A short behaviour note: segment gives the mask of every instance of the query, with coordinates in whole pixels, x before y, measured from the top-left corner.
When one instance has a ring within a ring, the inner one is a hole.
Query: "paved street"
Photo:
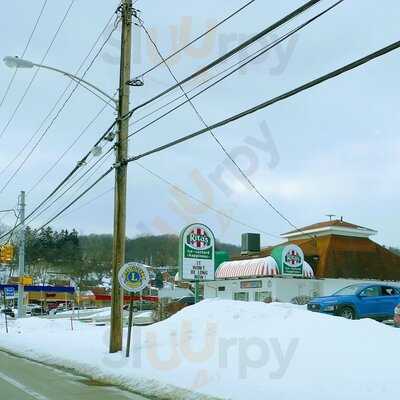
[[[3,400],[125,400],[129,399],[134,400],[145,400],[145,398],[119,389],[114,387],[104,386],[97,386],[83,377],[77,376],[35,363],[11,356],[0,351],[0,398]]]

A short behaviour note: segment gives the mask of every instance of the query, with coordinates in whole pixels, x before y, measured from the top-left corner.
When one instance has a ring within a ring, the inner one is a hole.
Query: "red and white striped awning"
[[[244,260],[234,261],[228,261],[223,263],[217,268],[216,273],[216,279],[239,278],[248,277],[271,276],[278,275],[279,273],[278,266],[274,258],[270,256],[264,258],[260,258]]]
[[[278,266],[275,260],[271,255],[267,257],[235,261],[228,261],[223,263],[217,268],[215,276],[216,279],[243,278],[270,276],[275,276],[280,275]],[[312,267],[304,260],[303,267],[303,276],[307,278],[314,278],[314,273]]]

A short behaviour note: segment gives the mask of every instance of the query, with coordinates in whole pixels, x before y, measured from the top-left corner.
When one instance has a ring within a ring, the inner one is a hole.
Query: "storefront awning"
[[[243,278],[270,276],[276,276],[280,275],[277,263],[273,257],[269,256],[268,257],[234,261],[228,261],[221,264],[216,271],[216,279]],[[303,276],[309,278],[315,277],[312,267],[308,263],[304,261],[303,266]]]
[[[244,260],[232,261],[228,261],[221,264],[218,268],[216,272],[216,279],[237,278],[247,277],[266,276],[272,276],[279,275],[278,266],[274,258],[269,256],[265,258],[260,258]]]

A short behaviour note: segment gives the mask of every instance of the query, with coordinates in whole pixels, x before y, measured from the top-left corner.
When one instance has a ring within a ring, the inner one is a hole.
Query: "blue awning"
[[[68,287],[54,286],[44,286],[26,285],[28,286],[24,286],[24,291],[27,292],[36,292],[57,293],[68,293],[73,294],[75,293],[75,289],[76,288],[67,286]],[[18,289],[18,285],[16,284],[3,284],[1,285],[0,286],[0,290],[3,290],[3,288],[8,287],[12,287],[16,292]]]

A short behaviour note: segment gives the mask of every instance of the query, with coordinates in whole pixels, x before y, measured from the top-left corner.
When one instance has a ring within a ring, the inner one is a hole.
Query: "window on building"
[[[261,291],[259,292],[255,292],[254,295],[254,300],[260,302],[271,302],[272,298],[272,293],[267,291]]]
[[[247,292],[237,292],[235,293],[234,294],[234,300],[243,301],[249,301],[249,293]]]
[[[225,286],[220,286],[219,288],[218,286],[218,291],[225,291]]]

